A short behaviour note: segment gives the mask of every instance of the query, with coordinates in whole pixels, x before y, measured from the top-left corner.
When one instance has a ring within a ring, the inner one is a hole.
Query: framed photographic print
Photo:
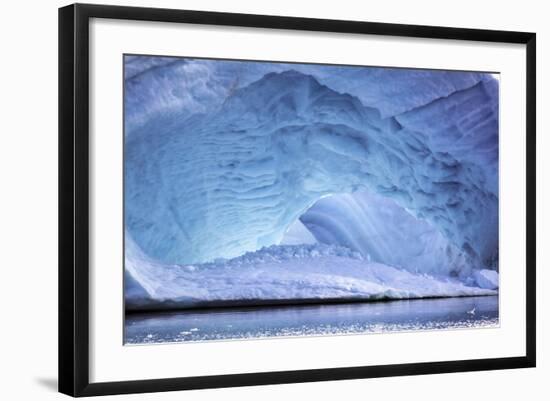
[[[59,9],[59,390],[65,394],[81,396],[532,367],[535,360],[535,33],[529,33],[207,12],[77,4]]]

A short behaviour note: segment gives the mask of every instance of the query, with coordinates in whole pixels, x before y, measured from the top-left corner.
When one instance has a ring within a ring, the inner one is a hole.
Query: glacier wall
[[[381,198],[391,199],[393,207],[409,214],[411,227],[403,241],[413,241],[415,230],[427,229],[437,241],[443,261],[421,264],[435,254],[428,251],[429,241],[405,249],[400,243],[386,243],[393,249],[383,252],[382,245],[373,245],[373,231],[361,250],[380,262],[461,275],[472,268],[496,268],[498,259],[498,82],[488,74],[375,68],[337,67],[183,59],[135,57],[126,59],[125,100],[125,216],[127,232],[147,256],[164,263],[188,264],[210,262],[220,258],[231,258],[285,241],[285,234],[302,215],[305,227],[309,208],[335,194],[349,194],[365,206]],[[383,221],[383,212],[373,207],[365,220],[350,221],[345,231],[330,241],[340,244],[361,235],[361,224]],[[345,206],[333,208],[331,218],[345,220],[351,210]],[[416,252],[424,255],[412,263],[408,257]]]

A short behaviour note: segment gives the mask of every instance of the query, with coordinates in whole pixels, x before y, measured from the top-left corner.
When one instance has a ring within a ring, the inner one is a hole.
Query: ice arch
[[[418,218],[425,220],[481,267],[495,266],[498,252],[498,84],[492,80],[481,80],[472,86],[432,100],[392,116],[383,116],[377,109],[365,106],[357,97],[336,91],[318,82],[313,76],[292,70],[279,73],[268,73],[260,79],[231,93],[221,106],[200,115],[174,112],[153,114],[147,121],[132,129],[125,148],[125,205],[126,227],[136,242],[150,256],[166,263],[202,263],[221,257],[229,258],[279,242],[290,224],[321,197],[335,193],[352,193],[363,190],[389,198]],[[395,96],[401,95],[409,102],[414,93],[394,91]]]
[[[283,239],[282,244],[293,243],[313,243],[318,243],[341,246],[360,253],[366,260],[405,269],[413,273],[422,273],[434,276],[447,276],[470,277],[474,263],[471,257],[443,236],[440,231],[424,220],[416,218],[389,198],[362,191],[349,194],[337,194],[319,200],[294,223]]]

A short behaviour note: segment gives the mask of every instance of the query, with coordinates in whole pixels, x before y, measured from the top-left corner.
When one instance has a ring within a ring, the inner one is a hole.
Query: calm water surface
[[[498,326],[498,296],[473,297],[342,304],[244,308],[234,308],[139,314],[130,314],[126,316],[125,329],[125,340],[127,344],[159,343],[258,338],[286,336],[307,336],[390,332],[401,331],[494,327]]]

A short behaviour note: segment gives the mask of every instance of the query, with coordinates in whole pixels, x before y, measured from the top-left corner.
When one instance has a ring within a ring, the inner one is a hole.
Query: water
[[[494,296],[413,300],[367,303],[241,308],[226,308],[203,310],[139,314],[130,314],[126,316],[125,329],[125,340],[127,344],[158,343],[261,338],[288,336],[312,336],[426,330],[490,327],[498,327],[498,297]]]

